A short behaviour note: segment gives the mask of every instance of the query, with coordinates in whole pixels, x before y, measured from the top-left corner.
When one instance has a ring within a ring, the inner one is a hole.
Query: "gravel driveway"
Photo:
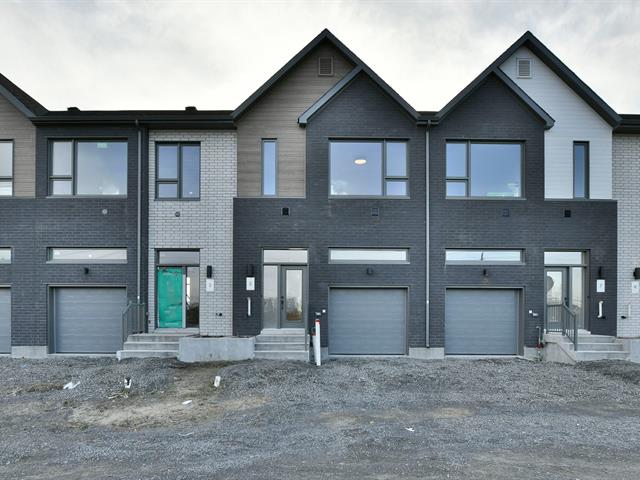
[[[408,359],[360,359],[331,361],[320,369],[303,363],[259,361],[224,365],[186,365],[167,360],[57,359],[42,361],[0,358],[0,478],[7,479],[349,479],[429,479],[433,478],[488,479],[640,479],[640,365],[618,362],[597,362],[571,366],[512,360],[463,360],[423,361]],[[126,396],[121,385],[125,375],[132,378],[132,390]],[[80,383],[73,390],[61,390],[69,380]],[[215,375],[223,377],[220,388],[212,386]]]

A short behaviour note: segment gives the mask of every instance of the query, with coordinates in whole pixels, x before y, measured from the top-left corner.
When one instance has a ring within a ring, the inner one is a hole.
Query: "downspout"
[[[141,220],[141,198],[142,194],[141,191],[142,182],[141,178],[142,170],[141,164],[142,132],[139,121],[136,118],[135,124],[138,129],[137,136],[138,136],[137,149],[137,231],[136,266],[136,280],[137,284],[136,287],[137,303],[140,304],[141,298]]]
[[[430,215],[429,208],[430,204],[429,199],[429,170],[430,146],[429,129],[431,125],[431,120],[428,120],[425,135],[425,156],[426,164],[425,168],[426,218],[425,228],[426,232],[425,242],[426,246],[426,286],[425,335],[425,342],[426,348],[430,348],[430,331],[429,327],[430,319],[430,297],[429,293],[430,287],[430,270],[429,233]]]

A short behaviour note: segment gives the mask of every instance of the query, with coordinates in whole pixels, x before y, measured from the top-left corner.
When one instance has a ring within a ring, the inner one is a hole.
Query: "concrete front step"
[[[141,350],[155,350],[166,351],[173,350],[178,352],[179,346],[179,342],[159,342],[151,341],[153,342],[145,341],[128,341],[124,343],[123,348],[124,351]]]
[[[624,351],[624,346],[620,343],[596,342],[578,342],[578,351],[620,351],[618,352]],[[571,343],[569,348],[573,349],[573,344]]]
[[[142,333],[140,334],[132,334],[127,338],[127,342],[178,342],[180,338],[192,335],[191,334],[179,333]]]
[[[305,335],[267,335],[261,334],[256,337],[256,342],[273,343],[275,342],[280,343],[299,343],[304,345],[306,340]]]
[[[293,343],[271,342],[255,342],[255,352],[262,351],[305,351],[305,343]]]
[[[586,361],[609,360],[625,360],[628,356],[628,352],[624,351],[596,351],[580,350],[580,348],[577,352],[573,352],[576,361]]]
[[[616,339],[614,336],[600,335],[578,335],[578,344],[585,343],[614,343]]]
[[[309,353],[303,350],[301,351],[284,351],[280,350],[266,351],[257,351],[256,349],[255,356],[257,358],[277,360],[290,360],[305,361],[305,362],[309,360]]]
[[[178,352],[174,350],[123,350],[117,352],[116,357],[117,355],[118,360],[122,360],[128,358],[177,358]]]

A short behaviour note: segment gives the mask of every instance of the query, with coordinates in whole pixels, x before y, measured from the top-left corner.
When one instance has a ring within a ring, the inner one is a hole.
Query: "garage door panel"
[[[518,292],[514,290],[468,289],[448,289],[446,293],[445,318],[445,354],[517,354],[518,322]]]
[[[0,353],[10,353],[11,349],[11,291],[7,288],[0,288]]]
[[[406,289],[397,289],[335,288],[330,290],[329,319],[329,350],[331,354],[406,354]]]
[[[126,293],[124,288],[56,288],[54,295],[54,314],[55,350],[59,353],[113,353],[122,347],[122,313],[126,306]]]

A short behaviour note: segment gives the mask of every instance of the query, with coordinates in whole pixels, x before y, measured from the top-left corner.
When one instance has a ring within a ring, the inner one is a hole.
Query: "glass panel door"
[[[560,268],[558,269],[548,269],[546,272],[546,323],[548,331],[561,331],[562,325],[562,314],[563,304],[566,304],[566,269]]]
[[[304,313],[304,298],[303,298],[304,284],[303,267],[282,267],[283,273],[283,291],[281,294],[281,305],[282,309],[281,318],[281,328],[298,328],[303,327]]]

